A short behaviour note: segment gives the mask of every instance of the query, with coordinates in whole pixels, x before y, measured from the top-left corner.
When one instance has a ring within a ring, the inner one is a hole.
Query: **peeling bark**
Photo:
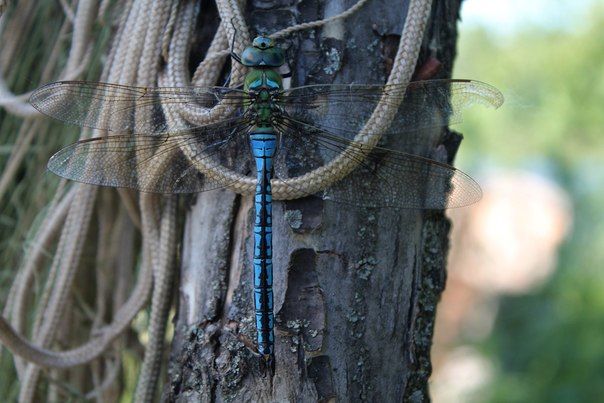
[[[187,212],[181,271],[180,298],[167,385],[164,390],[165,400],[182,402],[209,401],[429,401],[427,385],[431,370],[430,353],[436,303],[444,287],[449,224],[443,213],[349,208],[312,198],[274,204],[273,216],[275,313],[276,317],[276,376],[272,379],[262,376],[253,352],[255,341],[252,294],[252,200],[223,190],[198,195]],[[306,31],[285,40],[294,58],[290,61],[295,85],[318,83],[385,83],[406,15],[406,0],[395,7],[392,2],[381,0],[368,3],[358,14],[317,31]],[[459,1],[436,1],[424,40],[417,75],[426,78],[448,78],[454,57]],[[253,0],[247,8],[248,22],[259,32],[272,32],[295,23],[323,18],[327,11],[331,16],[353,5],[353,1],[289,0]],[[450,131],[419,132],[412,145],[416,153],[451,163],[461,137]]]

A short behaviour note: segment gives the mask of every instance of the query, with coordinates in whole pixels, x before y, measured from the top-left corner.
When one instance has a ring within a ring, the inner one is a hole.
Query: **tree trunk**
[[[169,370],[169,382],[163,393],[168,401],[419,401],[429,401],[427,385],[431,369],[430,352],[436,303],[444,286],[449,223],[441,212],[396,211],[389,209],[355,209],[313,198],[275,203],[273,215],[275,312],[276,316],[276,373],[274,379],[259,373],[257,358],[252,354],[255,344],[252,291],[252,196],[239,196],[224,190],[196,195],[187,214],[183,247],[179,304]],[[314,31],[304,31],[289,37],[293,86],[318,83],[385,83],[407,12],[407,1],[396,2],[372,1],[351,17]],[[424,38],[417,71],[422,78],[447,78],[450,74],[455,47],[459,0],[435,1]],[[339,13],[352,5],[355,1],[327,0],[288,1],[256,0],[251,2],[246,14],[253,31],[269,33],[301,21],[310,21]],[[461,137],[448,131],[434,130],[417,134],[415,151],[425,156],[451,162]],[[434,75],[435,60],[441,60],[440,70]]]

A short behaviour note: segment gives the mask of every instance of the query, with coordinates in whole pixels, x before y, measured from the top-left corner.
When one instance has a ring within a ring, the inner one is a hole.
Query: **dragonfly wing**
[[[208,113],[209,109],[221,103],[225,108],[220,119],[239,117],[243,112],[241,104],[246,95],[240,90],[221,87],[180,87],[176,88],[160,87],[138,87],[107,83],[79,81],[62,81],[48,84],[34,91],[30,98],[30,103],[40,112],[61,121],[79,126],[124,133],[157,134],[189,129],[201,125],[197,123],[192,123],[182,116],[183,111],[197,110]]]
[[[477,183],[466,174],[449,165],[408,153],[379,147],[374,148],[368,153],[363,145],[311,125],[304,125],[290,121],[284,121],[279,127],[282,137],[282,150],[275,163],[276,174],[281,178],[286,178],[298,176],[314,168],[327,164],[339,155],[352,160],[359,165],[354,171],[317,195],[321,198],[363,207],[382,207],[424,209],[441,209],[466,206],[481,199],[481,190]]]
[[[50,158],[48,165],[49,170],[62,177],[85,183],[104,186],[133,188],[144,192],[163,193],[195,193],[227,186],[232,183],[232,179],[224,177],[206,177],[197,166],[214,167],[221,165],[240,171],[249,161],[249,152],[245,146],[247,127],[243,125],[236,125],[223,123],[180,132],[161,135],[143,135],[121,134],[94,138],[80,141],[61,150]]]
[[[399,136],[421,129],[432,127],[439,127],[461,122],[463,110],[475,104],[480,104],[497,108],[503,103],[503,96],[498,90],[488,84],[469,80],[429,80],[412,82],[407,85],[360,85],[356,84],[344,85],[314,85],[299,87],[284,91],[281,99],[286,114],[299,121],[311,124],[334,134],[351,139],[363,128],[369,134],[372,129],[364,126],[370,119],[377,105],[381,102],[390,105],[396,106],[396,111],[387,128],[381,134],[385,136],[390,134]]]

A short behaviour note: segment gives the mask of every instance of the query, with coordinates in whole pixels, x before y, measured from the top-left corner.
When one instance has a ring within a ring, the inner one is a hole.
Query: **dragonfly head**
[[[285,63],[285,55],[283,49],[275,44],[273,39],[266,36],[258,36],[253,40],[252,45],[246,48],[241,55],[241,60],[242,64],[249,67],[264,68],[274,68],[279,67]]]
[[[260,49],[266,49],[271,48],[275,46],[274,40],[272,38],[265,36],[259,36],[255,38],[254,39],[252,45],[254,47]]]

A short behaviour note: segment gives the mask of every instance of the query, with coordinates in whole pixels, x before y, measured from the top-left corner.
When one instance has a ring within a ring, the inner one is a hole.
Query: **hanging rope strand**
[[[298,24],[284,29],[276,32],[270,35],[270,37],[276,39],[281,38],[296,32],[311,29],[318,28],[324,25],[334,22],[338,20],[345,19],[352,15],[361,9],[370,0],[360,0],[348,9],[341,13],[331,17],[311,22],[303,23]]]

